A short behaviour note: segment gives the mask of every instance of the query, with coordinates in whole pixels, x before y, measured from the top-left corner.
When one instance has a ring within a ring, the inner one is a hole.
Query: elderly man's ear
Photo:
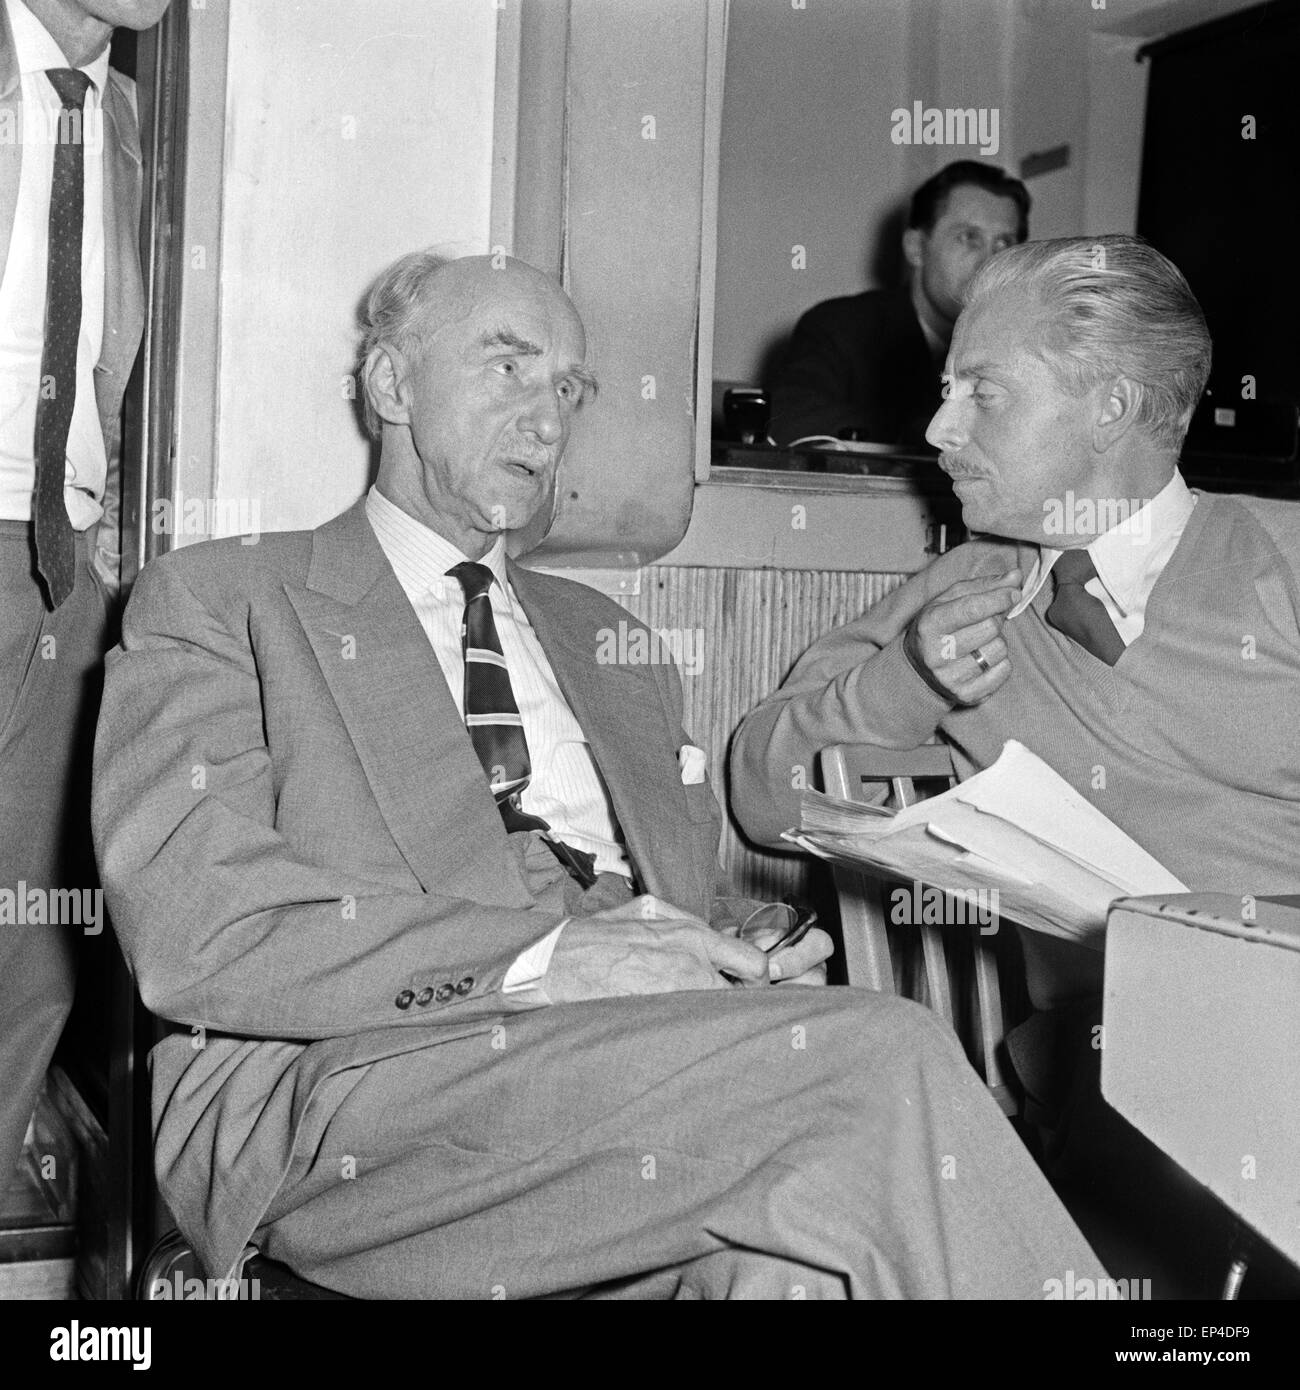
[[[1099,392],[1099,407],[1092,431],[1094,452],[1105,453],[1115,448],[1135,425],[1142,398],[1142,385],[1124,377],[1117,377]]]
[[[405,424],[409,422],[409,402],[406,387],[406,362],[396,348],[380,345],[373,348],[367,357],[364,369],[365,386],[373,409],[383,422],[393,424]]]

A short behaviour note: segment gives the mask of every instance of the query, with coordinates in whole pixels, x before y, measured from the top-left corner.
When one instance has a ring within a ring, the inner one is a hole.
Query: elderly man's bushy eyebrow
[[[502,327],[485,333],[479,339],[480,346],[489,349],[498,349],[505,348],[525,356],[540,356],[544,352],[541,346],[522,337],[511,329]]]
[[[485,333],[478,340],[481,347],[488,350],[508,350],[523,356],[540,356],[545,352],[541,346],[521,336],[512,329],[501,327]],[[594,397],[598,391],[598,381],[593,372],[582,364],[566,369],[565,374],[581,384],[584,397]]]
[[[598,392],[599,384],[594,372],[583,366],[575,366],[565,374],[579,382],[583,389],[582,399],[593,398]]]

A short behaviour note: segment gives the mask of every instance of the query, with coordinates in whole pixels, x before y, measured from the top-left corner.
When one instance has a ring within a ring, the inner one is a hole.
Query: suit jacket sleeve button
[[[409,989],[405,989],[399,993],[394,1002],[397,1008],[401,1010],[407,1010],[415,999],[415,993]]]
[[[415,998],[416,1004],[421,1007],[425,1007],[433,1000],[435,992],[432,987],[424,987]]]
[[[455,992],[459,995],[463,996],[469,994],[473,987],[475,979],[471,976],[466,976],[459,981],[455,986]]]
[[[444,983],[439,985],[436,991],[435,996],[436,1001],[440,1003],[444,1003],[451,998],[454,992],[453,986],[449,983]]]

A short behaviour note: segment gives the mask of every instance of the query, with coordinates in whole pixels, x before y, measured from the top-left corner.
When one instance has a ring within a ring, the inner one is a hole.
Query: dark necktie
[[[519,800],[532,775],[527,743],[491,607],[490,588],[494,577],[490,567],[468,560],[452,568],[448,573],[460,582],[466,599],[462,629],[462,647],[465,665],[463,699],[464,717],[471,740],[487,776],[507,832],[537,830],[570,875],[585,888],[595,883],[594,855],[577,849],[551,836],[548,821],[524,812]]]
[[[1046,613],[1048,623],[1112,667],[1126,648],[1102,602],[1086,590],[1085,585],[1098,574],[1087,549],[1072,549],[1062,552],[1051,569],[1056,582],[1055,595]]]
[[[76,540],[65,505],[66,450],[76,395],[76,364],[82,312],[82,237],[84,186],[83,104],[91,79],[74,69],[52,69],[45,73],[62,103],[54,161],[48,228],[48,257],[44,337],[41,367],[41,389],[36,416],[34,521],[38,570],[45,583],[51,608],[56,610],[72,592],[75,580]]]

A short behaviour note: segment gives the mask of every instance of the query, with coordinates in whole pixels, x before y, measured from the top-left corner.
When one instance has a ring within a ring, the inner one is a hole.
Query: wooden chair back
[[[1018,1106],[999,1059],[1005,1028],[995,935],[982,933],[977,922],[954,923],[955,912],[943,911],[944,924],[895,920],[899,915],[888,906],[898,887],[913,895],[913,887],[863,869],[832,865],[841,921],[843,954],[848,983],[883,992],[895,992],[930,1006],[956,1031],[971,1060],[1005,1114],[1014,1115]],[[921,799],[916,783],[930,781],[945,789],[956,780],[949,750],[944,744],[901,750],[864,744],[829,746],[819,755],[824,789],[830,794],[847,800],[865,800],[864,783],[889,783],[891,805],[899,809]]]

